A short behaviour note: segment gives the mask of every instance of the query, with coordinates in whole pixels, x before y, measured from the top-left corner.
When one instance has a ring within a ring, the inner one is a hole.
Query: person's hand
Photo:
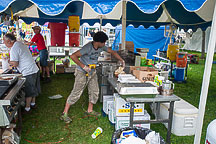
[[[91,68],[89,68],[89,67],[85,65],[83,68],[88,74],[91,70]]]
[[[124,69],[125,67],[125,62],[126,61],[122,60],[121,59],[120,64]]]

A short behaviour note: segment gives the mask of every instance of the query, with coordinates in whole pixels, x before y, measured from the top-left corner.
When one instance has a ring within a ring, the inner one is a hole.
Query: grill
[[[24,91],[24,87],[25,79],[23,78],[18,79],[18,75],[14,74],[9,74],[5,75],[0,75],[0,114],[1,119],[0,120],[0,126],[2,127],[7,126],[10,124],[21,105],[21,103],[23,103],[25,99],[24,97],[25,95]],[[7,75],[8,79],[3,79],[1,78],[6,77]]]

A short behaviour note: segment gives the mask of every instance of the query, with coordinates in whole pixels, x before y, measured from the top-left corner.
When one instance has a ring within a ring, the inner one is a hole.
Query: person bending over
[[[70,56],[73,61],[77,64],[77,67],[74,74],[75,76],[75,81],[73,89],[67,99],[64,110],[60,118],[62,120],[67,123],[69,123],[73,120],[68,116],[68,113],[70,106],[76,103],[79,99],[84,90],[86,85],[87,85],[88,89],[89,98],[88,109],[86,110],[86,114],[99,116],[99,113],[95,112],[93,109],[93,105],[97,102],[99,95],[98,79],[97,77],[96,70],[92,71],[89,65],[98,63],[98,56],[99,58],[101,52],[104,51],[111,53],[114,57],[118,59],[122,64],[124,67],[125,63],[124,60],[114,51],[111,49],[105,46],[105,43],[108,39],[107,35],[104,32],[100,31],[94,34],[93,41],[88,43],[82,47],[83,48],[79,50],[74,53]],[[88,73],[88,77],[86,77],[86,73]]]

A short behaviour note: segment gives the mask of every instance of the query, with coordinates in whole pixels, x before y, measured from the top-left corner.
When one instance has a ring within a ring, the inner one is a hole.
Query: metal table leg
[[[130,102],[130,122],[129,126],[132,127],[133,127],[133,123],[134,111],[134,102]]]
[[[157,121],[159,119],[160,107],[160,103],[158,101],[156,104],[156,116],[155,117]]]
[[[56,72],[56,66],[55,59],[55,55],[54,57],[54,72]]]
[[[167,144],[170,144],[171,132],[172,125],[173,113],[174,105],[174,101],[172,101],[170,102],[169,113],[169,119],[168,117],[169,121],[168,124],[167,135],[166,140]]]

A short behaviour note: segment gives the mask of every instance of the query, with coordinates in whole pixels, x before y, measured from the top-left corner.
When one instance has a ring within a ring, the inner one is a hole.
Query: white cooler
[[[172,128],[171,132],[176,135],[179,136],[188,136],[193,135],[195,134],[195,130],[198,113],[198,109],[189,103],[182,99],[181,100],[174,103],[174,110],[173,115]],[[160,106],[160,118],[168,118],[168,114],[169,114],[168,110],[169,106],[169,103],[161,103]],[[168,125],[167,123],[166,123],[164,123],[167,129]]]

